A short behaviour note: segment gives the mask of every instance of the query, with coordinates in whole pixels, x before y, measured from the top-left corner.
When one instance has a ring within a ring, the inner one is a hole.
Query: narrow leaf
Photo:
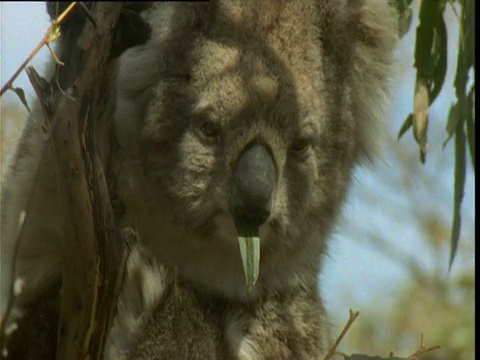
[[[462,19],[461,27],[465,33],[464,40],[465,55],[467,59],[467,63],[471,66],[475,67],[475,0],[465,0],[464,3],[465,13]]]
[[[409,128],[412,127],[413,123],[413,116],[411,113],[404,122],[397,136],[397,140],[401,140],[400,139]]]
[[[456,253],[460,236],[461,218],[461,206],[464,194],[466,165],[466,142],[463,124],[463,122],[459,122],[457,126],[457,130],[455,134],[455,175],[454,182],[454,209],[452,229],[450,252],[449,269],[451,269]]]
[[[466,122],[467,137],[472,166],[475,172],[475,133],[474,110],[474,88],[473,86],[468,95],[467,99],[466,110],[467,112],[465,120]]]
[[[417,90],[414,99],[413,129],[414,137],[419,145],[420,151],[420,159],[422,163],[425,163],[425,159],[427,151],[427,135],[428,125],[429,103],[429,96],[427,87],[423,81],[419,81],[417,85]]]
[[[417,70],[417,81],[421,79],[425,81],[430,94],[430,100],[432,103],[442,87],[446,68],[446,54],[447,50],[446,43],[446,28],[443,19],[443,11],[445,7],[445,1],[440,0],[434,1],[423,0],[420,5],[419,20],[419,25],[417,28],[416,36],[415,53],[414,55],[415,61],[414,65]]]
[[[443,18],[442,13],[439,13],[435,26],[435,30],[434,34],[435,38],[434,43],[434,52],[431,56],[433,61],[432,78],[432,87],[430,94],[430,104],[432,104],[440,92],[443,86],[445,80],[447,67],[447,57],[448,53],[447,48],[447,28],[445,22]]]
[[[247,291],[249,294],[252,292],[255,285],[258,279],[259,272],[260,254],[260,237],[238,237],[244,272],[246,281]]]
[[[447,123],[446,127],[447,137],[442,144],[443,148],[446,146],[452,137],[456,130],[459,119],[459,107],[458,103],[456,103],[450,107]]]
[[[11,89],[15,92],[15,93],[22,103],[26,108],[29,112],[31,111],[26,100],[25,93],[23,89],[18,87],[14,88]]]

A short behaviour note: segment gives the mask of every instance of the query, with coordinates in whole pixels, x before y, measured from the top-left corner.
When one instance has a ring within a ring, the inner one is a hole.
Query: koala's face
[[[261,247],[260,275],[256,291],[266,286],[281,286],[295,276],[295,271],[304,268],[317,270],[321,252],[348,185],[351,169],[359,150],[356,135],[355,109],[352,103],[349,86],[334,76],[336,71],[321,39],[313,10],[293,2],[276,13],[277,18],[247,21],[248,9],[239,12],[236,5],[225,5],[216,10],[215,21],[208,17],[199,22],[191,21],[188,29],[180,27],[171,30],[158,45],[157,81],[148,91],[147,105],[142,111],[143,122],[135,163],[132,198],[127,204],[133,226],[137,226],[141,237],[161,260],[174,263],[184,276],[225,294],[245,295],[245,285],[237,236],[260,236]]]

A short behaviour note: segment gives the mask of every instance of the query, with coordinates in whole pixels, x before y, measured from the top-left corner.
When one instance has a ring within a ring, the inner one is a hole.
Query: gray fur
[[[318,292],[317,277],[328,238],[345,197],[354,165],[374,152],[375,125],[382,116],[382,106],[386,98],[396,37],[396,21],[386,0],[257,0],[199,3],[160,2],[143,14],[154,30],[148,44],[128,50],[119,60],[114,131],[118,144],[111,161],[118,192],[126,212],[118,224],[136,229],[141,243],[129,257],[128,269],[107,347],[107,358],[153,359],[322,359],[329,346],[328,322]],[[10,265],[21,210],[29,209],[20,247],[16,277],[24,278],[27,286],[17,301],[18,309],[27,308],[41,291],[54,283],[61,271],[61,248],[64,223],[61,197],[55,185],[55,170],[48,158],[40,165],[40,149],[45,143],[40,110],[27,123],[2,189],[2,293],[5,297]],[[237,158],[252,141],[263,144],[271,153],[276,170],[272,212],[268,221],[260,227],[261,253],[260,277],[252,295],[247,296],[234,222],[228,209]],[[202,135],[201,128],[205,119],[214,124],[220,135],[214,142]],[[32,201],[28,199],[28,189],[34,181],[37,166],[41,168]],[[298,143],[307,140],[307,147],[296,152]]]

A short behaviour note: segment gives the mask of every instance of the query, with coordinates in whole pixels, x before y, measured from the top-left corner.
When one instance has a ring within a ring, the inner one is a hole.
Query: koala
[[[141,8],[141,17],[152,29],[148,41],[124,51],[111,65],[111,83],[106,87],[113,106],[106,115],[113,118],[109,182],[113,182],[122,211],[115,215],[119,226],[135,229],[139,242],[130,253],[113,323],[108,335],[105,357],[111,359],[323,359],[331,343],[328,317],[319,294],[319,274],[329,238],[351,183],[353,168],[375,154],[375,128],[382,117],[388,97],[397,33],[396,14],[387,1],[371,0],[234,0],[202,2],[155,2]],[[9,358],[54,358],[61,285],[63,241],[66,225],[64,204],[52,168],[54,149],[44,141],[43,116],[38,106],[26,124],[2,186],[2,296],[8,292],[9,277],[24,279],[25,287],[15,300],[19,329],[11,335]],[[239,237],[258,237],[261,254],[258,277],[252,291],[248,292],[239,249]],[[15,275],[10,272],[20,216],[24,209],[29,209],[17,251]],[[48,146],[43,161],[40,155],[42,146]],[[28,190],[35,184],[31,197]]]

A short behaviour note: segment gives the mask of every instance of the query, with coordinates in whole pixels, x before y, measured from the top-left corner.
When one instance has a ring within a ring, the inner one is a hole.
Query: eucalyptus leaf
[[[446,26],[443,17],[443,13],[445,6],[445,0],[432,1],[422,0],[420,7],[419,17],[420,23],[416,31],[415,62],[414,66],[417,68],[417,83],[420,79],[425,81],[430,94],[430,104],[434,101],[441,89],[445,80],[447,60],[447,37]]]
[[[440,13],[434,28],[435,32],[434,43],[434,53],[432,55],[434,66],[432,70],[432,87],[430,95],[430,105],[436,99],[442,88],[445,80],[447,67],[447,28],[443,17],[441,13]]]
[[[26,99],[24,90],[22,88],[18,87],[12,89],[16,94],[19,99],[29,112],[31,111],[29,107]]]
[[[446,128],[447,136],[447,137],[442,144],[443,148],[445,148],[445,147],[453,136],[456,130],[458,121],[459,121],[460,116],[459,115],[459,111],[460,111],[458,103],[455,103],[455,104],[451,106],[449,111]]]
[[[454,194],[454,211],[452,228],[450,252],[449,269],[452,265],[456,254],[460,235],[461,221],[461,205],[463,200],[465,184],[466,170],[466,141],[463,122],[457,125],[457,129],[455,135],[455,157]]]
[[[465,121],[466,121],[467,138],[468,142],[469,151],[473,170],[475,171],[475,132],[474,109],[474,87],[472,87],[467,97],[467,112]]]
[[[404,122],[397,136],[397,140],[401,140],[400,139],[409,128],[412,127],[413,123],[413,116],[411,113]]]
[[[469,62],[474,69],[475,67],[475,0],[467,0],[464,5],[465,7],[465,13],[462,20],[462,26],[465,30],[465,52]]]
[[[258,278],[259,274],[260,252],[260,237],[238,237],[239,244],[243,267],[245,276],[247,291],[250,294],[253,290]]]
[[[415,139],[419,145],[420,151],[420,159],[422,163],[425,163],[425,159],[427,151],[427,134],[428,124],[429,102],[428,90],[424,82],[420,81],[417,85],[417,90],[414,98],[413,131]]]

